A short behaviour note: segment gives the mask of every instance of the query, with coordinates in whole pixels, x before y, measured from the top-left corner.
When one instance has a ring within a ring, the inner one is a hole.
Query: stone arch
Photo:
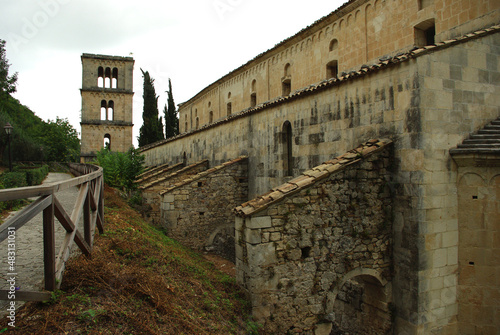
[[[392,299],[391,284],[383,276],[379,270],[368,268],[357,268],[344,275],[327,296],[326,307],[326,313],[330,315],[329,320],[332,326],[336,330],[367,334],[382,334],[389,333],[392,326],[391,317],[391,313],[389,305]],[[346,299],[346,296],[353,300],[355,305],[357,305],[358,310],[352,315],[353,311],[346,308],[341,308],[341,306],[351,307],[340,299]],[[335,304],[339,296],[339,303]],[[342,291],[345,287],[347,292]]]
[[[490,179],[489,184],[490,186],[494,186],[495,182],[496,183],[500,185],[500,174],[496,174],[498,175],[495,175]]]
[[[235,227],[234,223],[227,223],[220,225],[211,233],[206,242],[205,249],[209,251],[213,252],[235,263]]]

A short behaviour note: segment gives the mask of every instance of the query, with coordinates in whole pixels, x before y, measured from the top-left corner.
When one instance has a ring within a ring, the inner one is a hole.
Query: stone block
[[[255,245],[247,244],[248,262],[250,266],[263,266],[270,265],[276,263],[277,259],[276,254],[276,250],[273,242],[260,244]]]
[[[257,229],[268,228],[272,227],[272,218],[269,216],[266,216],[262,217],[254,217],[247,219],[246,227],[252,229]]]

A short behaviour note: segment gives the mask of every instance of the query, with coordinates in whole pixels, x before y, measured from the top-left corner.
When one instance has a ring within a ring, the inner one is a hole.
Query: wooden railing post
[[[45,289],[49,291],[54,291],[56,288],[56,279],[55,274],[56,270],[55,259],[55,241],[54,208],[53,196],[51,196],[51,201],[50,205],[43,210],[43,231],[44,259],[44,269],[45,285]]]
[[[91,223],[91,208],[90,204],[91,188],[91,184],[89,181],[89,185],[83,207],[83,212],[84,232],[84,236],[85,240],[87,243],[91,248],[92,250],[92,238],[91,234],[92,230]]]

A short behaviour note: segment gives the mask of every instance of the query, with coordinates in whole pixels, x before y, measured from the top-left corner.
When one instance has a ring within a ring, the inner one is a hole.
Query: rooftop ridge
[[[170,187],[158,193],[161,196],[173,190],[200,179],[208,175],[226,168],[249,158],[246,156],[241,156],[234,159],[223,163],[219,165],[199,173],[173,185]]]
[[[246,217],[265,209],[271,205],[312,185],[319,181],[345,169],[349,166],[356,163],[369,156],[381,150],[393,142],[388,139],[372,139],[345,153],[335,158],[304,172],[299,176],[279,186],[272,189],[268,192],[253,199],[237,207],[233,210],[236,216]]]
[[[192,164],[185,167],[169,175],[155,180],[149,183],[139,187],[139,189],[143,190],[156,184],[176,176],[185,171],[201,165],[204,164],[208,164],[209,160],[205,159]]]

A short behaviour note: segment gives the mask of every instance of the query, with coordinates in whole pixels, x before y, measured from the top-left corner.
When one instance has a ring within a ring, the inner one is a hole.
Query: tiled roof
[[[160,192],[159,195],[161,196],[173,190],[193,182],[209,175],[215,172],[217,172],[230,166],[239,163],[249,158],[246,156],[241,156],[237,158],[226,162],[222,164],[199,173],[188,178]]]
[[[201,161],[200,161],[185,167],[173,173],[158,179],[152,181],[139,187],[139,189],[143,190],[148,188],[156,184],[176,176],[183,173],[188,170],[203,164],[208,164],[209,160],[203,160]]]
[[[169,170],[177,168],[183,165],[183,163],[179,163],[172,166],[169,166],[169,164],[164,164],[153,168],[146,171],[138,176],[135,182],[135,183],[139,184],[144,182],[145,181]]]
[[[348,73],[342,73],[336,78],[331,78],[295,91],[288,96],[276,98],[253,107],[245,109],[236,114],[234,114],[210,124],[207,124],[198,129],[185,133],[176,136],[167,140],[160,141],[141,148],[141,152],[164,144],[168,142],[194,134],[230,121],[239,118],[244,117],[250,114],[257,113],[268,108],[288,102],[320,91],[335,86],[340,85],[344,83],[385,69],[391,66],[402,63],[429,53],[444,49],[454,45],[462,43],[494,33],[500,32],[500,24],[468,34],[463,36],[437,43],[436,44],[414,49],[405,53],[399,53],[394,56],[388,56],[380,59],[378,63],[370,65],[362,65],[358,71],[352,71]]]
[[[268,207],[273,204],[312,185],[317,182],[337,172],[344,170],[349,166],[358,162],[372,154],[391,144],[392,140],[385,140],[373,139],[344,154],[306,171],[299,176],[286,183],[279,186],[266,193],[251,200],[234,209],[236,215],[244,217],[249,216]]]
[[[500,155],[500,117],[496,118],[498,119],[492,121],[481,129],[474,133],[470,134],[469,138],[465,139],[462,144],[458,144],[457,148],[450,149],[450,155],[469,154],[491,154]]]

